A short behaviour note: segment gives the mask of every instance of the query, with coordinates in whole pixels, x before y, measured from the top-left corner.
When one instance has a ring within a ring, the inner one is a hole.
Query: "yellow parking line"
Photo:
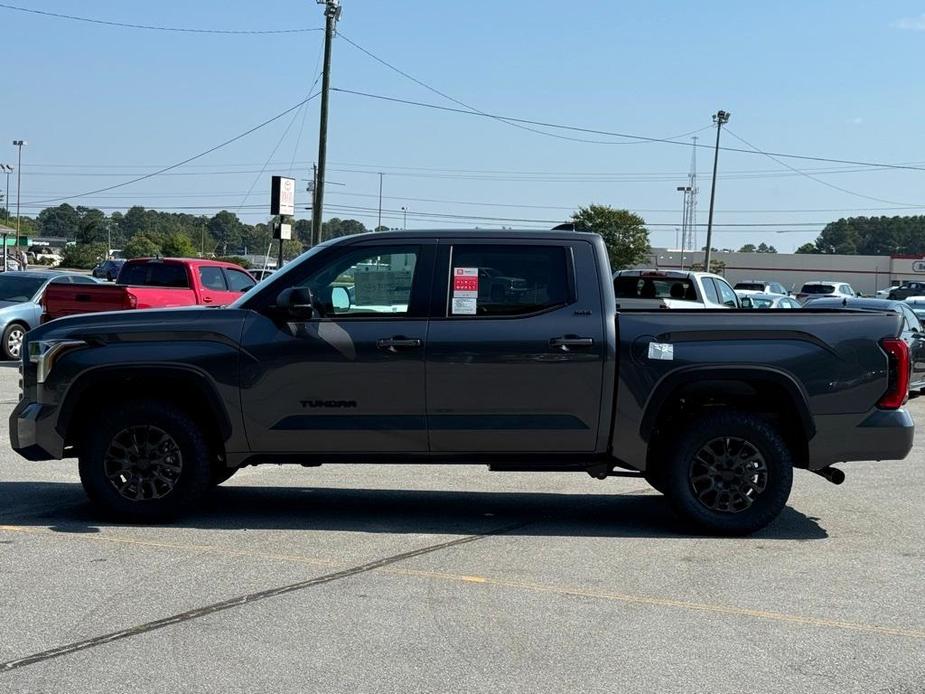
[[[305,557],[300,555],[291,555],[255,552],[209,545],[157,542],[96,533],[92,534],[81,533],[77,534],[58,533],[44,529],[20,526],[0,525],[0,532],[16,532],[43,536],[61,540],[73,539],[116,544],[124,544],[155,548],[172,549],[193,552],[200,552],[231,557],[240,557],[284,561],[327,567],[335,567],[342,566],[340,562]]]
[[[925,630],[884,626],[715,604],[690,602],[682,600],[619,593],[480,576],[398,568],[394,566],[376,570],[377,572],[397,576],[413,577],[515,589],[562,596],[581,597],[631,604],[727,615],[809,626],[852,631],[877,635],[921,639],[925,639]],[[15,532],[38,535],[66,540],[73,539],[214,554],[224,556],[283,561],[328,567],[344,566],[341,562],[291,555],[254,552],[208,545],[156,542],[116,536],[56,533],[46,529],[18,526],[0,525],[0,532]]]

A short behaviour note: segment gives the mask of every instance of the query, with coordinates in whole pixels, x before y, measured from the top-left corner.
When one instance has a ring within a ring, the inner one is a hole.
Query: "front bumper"
[[[12,447],[15,452],[29,460],[36,461],[60,459],[64,457],[64,439],[56,429],[57,417],[55,416],[57,408],[33,402],[20,401],[10,416],[9,427]]]
[[[905,408],[895,410],[873,410],[867,413],[844,415],[822,415],[815,418],[817,433],[809,442],[809,469],[817,470],[838,462],[904,459],[912,449],[915,429],[912,417]]]

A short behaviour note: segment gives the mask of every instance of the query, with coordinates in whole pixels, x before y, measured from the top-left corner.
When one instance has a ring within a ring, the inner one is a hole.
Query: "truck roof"
[[[195,267],[204,265],[224,267],[236,269],[244,269],[243,267],[234,263],[204,258],[179,258],[167,257],[163,258],[155,257],[141,257],[125,261],[126,263],[147,262],[164,262],[187,265]]]
[[[327,243],[348,243],[354,240],[367,239],[372,237],[381,238],[409,239],[416,238],[490,238],[494,237],[515,238],[519,236],[523,238],[543,238],[553,240],[573,240],[577,238],[592,239],[599,238],[598,234],[586,232],[543,230],[489,229],[417,229],[379,232],[370,232],[343,237],[327,241]]]

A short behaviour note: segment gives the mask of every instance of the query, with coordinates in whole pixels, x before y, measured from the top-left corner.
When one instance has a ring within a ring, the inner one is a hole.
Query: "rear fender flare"
[[[808,405],[808,397],[801,385],[788,373],[772,368],[760,366],[732,366],[728,367],[706,366],[680,369],[666,376],[655,388],[646,405],[640,427],[640,435],[646,442],[650,440],[663,407],[678,390],[695,383],[705,381],[734,381],[748,383],[770,383],[783,389],[789,397],[807,440],[811,439],[816,433],[815,424]]]

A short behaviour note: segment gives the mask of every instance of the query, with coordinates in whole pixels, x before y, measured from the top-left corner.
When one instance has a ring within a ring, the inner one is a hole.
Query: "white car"
[[[831,298],[854,298],[858,296],[854,289],[848,283],[830,280],[818,280],[804,283],[795,298],[804,305],[811,300],[824,297]]]
[[[676,308],[680,309],[729,308],[740,308],[740,302],[734,290],[723,277],[711,273],[650,269],[626,270],[614,272],[614,287],[618,308],[626,309],[637,308]]]
[[[764,309],[794,309],[803,308],[797,300],[785,295],[774,293],[745,290],[736,290],[743,308]]]

